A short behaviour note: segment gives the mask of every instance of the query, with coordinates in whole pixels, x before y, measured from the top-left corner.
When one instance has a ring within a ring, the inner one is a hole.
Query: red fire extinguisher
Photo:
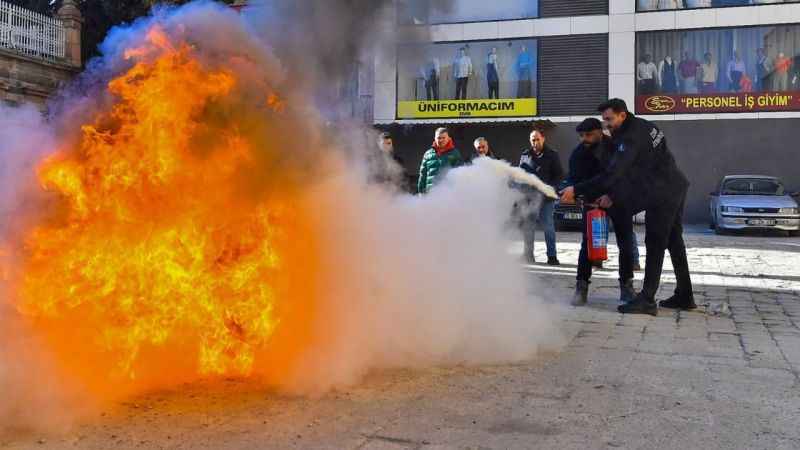
[[[608,241],[608,220],[606,212],[602,209],[598,207],[594,207],[586,213],[586,229],[588,257],[589,261],[594,262],[604,261],[608,259],[607,245]]]

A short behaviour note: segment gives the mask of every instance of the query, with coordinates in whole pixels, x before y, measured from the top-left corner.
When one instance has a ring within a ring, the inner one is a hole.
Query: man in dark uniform
[[[587,118],[577,126],[576,131],[580,134],[581,143],[573,150],[569,163],[569,174],[565,184],[573,187],[576,195],[588,203],[594,202],[605,193],[592,190],[597,187],[591,180],[603,171],[613,155],[614,151],[611,140],[603,134],[601,121],[594,118]],[[619,205],[614,205],[606,211],[613,223],[619,249],[619,265],[620,303],[627,303],[633,300],[635,295],[633,287],[634,247],[632,214]],[[583,235],[578,263],[576,288],[572,303],[575,307],[587,304],[588,289],[592,272],[592,267],[588,257],[587,239],[585,217],[590,208],[586,207],[583,212],[584,220]]]
[[[689,182],[677,165],[668,147],[664,133],[651,122],[634,116],[622,99],[611,99],[601,105],[598,109],[612,134],[612,145],[615,151],[611,161],[601,174],[586,183],[594,192],[606,192],[598,201],[599,206],[608,208],[615,204],[635,214],[641,211],[646,211],[646,243],[647,255],[643,288],[634,300],[618,308],[619,312],[657,315],[658,306],[655,301],[662,271],[665,250],[669,250],[677,281],[675,295],[659,304],[663,307],[688,310],[696,309],[683,236],[682,219]],[[574,200],[575,188],[569,187],[562,192],[562,201]]]

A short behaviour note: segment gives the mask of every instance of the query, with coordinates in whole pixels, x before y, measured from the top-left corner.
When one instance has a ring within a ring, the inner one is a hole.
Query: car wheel
[[[715,224],[714,228],[715,234],[720,235],[725,235],[727,231],[723,228],[718,225],[720,224]]]

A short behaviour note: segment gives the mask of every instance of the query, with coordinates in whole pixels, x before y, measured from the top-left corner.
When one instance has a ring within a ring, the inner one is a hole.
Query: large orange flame
[[[293,184],[278,174],[263,173],[264,162],[275,149],[264,148],[266,128],[252,125],[251,117],[260,107],[272,114],[283,114],[284,102],[273,92],[264,92],[259,102],[240,88],[236,72],[201,64],[189,44],[172,42],[163,31],[153,28],[145,45],[125,53],[134,63],[131,69],[108,84],[113,105],[83,129],[78,143],[65,146],[39,165],[38,176],[43,189],[57,194],[55,212],[30,231],[25,241],[27,257],[19,284],[19,309],[38,324],[69,373],[96,389],[111,390],[108,379],[151,385],[167,379],[174,383],[196,375],[248,375],[259,367],[269,372],[302,337],[301,322],[309,319],[311,285],[297,282],[314,265],[302,209],[290,193]]]

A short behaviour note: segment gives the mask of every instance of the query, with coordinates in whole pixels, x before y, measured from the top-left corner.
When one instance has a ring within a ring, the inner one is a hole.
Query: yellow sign
[[[500,99],[466,100],[418,101],[400,101],[397,108],[398,118],[403,119],[442,118],[506,117],[518,117],[535,116],[537,112],[537,101],[534,97],[524,99]]]

